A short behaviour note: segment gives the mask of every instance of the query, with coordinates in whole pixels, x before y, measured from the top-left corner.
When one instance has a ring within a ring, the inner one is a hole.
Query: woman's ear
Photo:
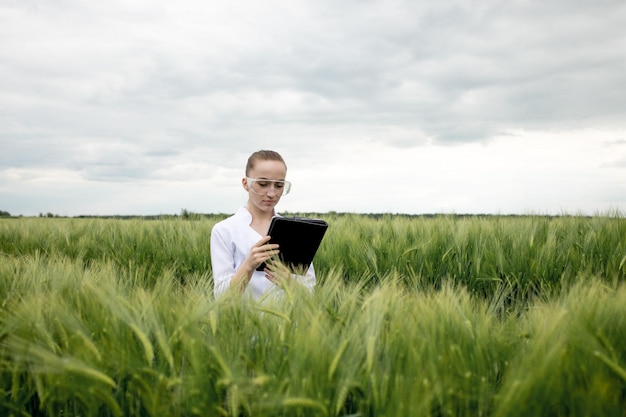
[[[242,185],[245,190],[248,191],[248,186],[246,177],[243,177],[242,180]]]

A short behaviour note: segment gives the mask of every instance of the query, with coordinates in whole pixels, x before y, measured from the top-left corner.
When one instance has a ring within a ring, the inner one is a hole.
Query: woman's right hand
[[[270,244],[268,243],[271,238],[270,236],[265,236],[260,240],[253,245],[249,254],[248,253],[247,261],[253,271],[260,265],[265,262],[266,262],[279,253],[278,244]]]

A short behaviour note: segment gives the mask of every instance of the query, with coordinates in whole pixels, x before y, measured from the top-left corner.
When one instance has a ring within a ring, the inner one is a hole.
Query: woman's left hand
[[[264,270],[266,278],[273,283],[278,286],[282,288],[287,283],[291,281],[291,273],[289,269],[281,262],[267,262]]]

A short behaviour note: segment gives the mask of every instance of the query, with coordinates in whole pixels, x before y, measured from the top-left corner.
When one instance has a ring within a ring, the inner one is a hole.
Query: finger
[[[260,248],[267,251],[268,250],[276,250],[280,247],[279,246],[278,244],[266,244],[261,246],[260,247]]]
[[[278,251],[278,246],[274,244],[270,245],[265,244],[267,245],[257,246],[259,247],[253,247],[251,251],[254,253],[266,254],[267,253],[273,253]]]
[[[276,257],[279,253],[279,251],[275,250],[270,250],[268,251],[264,251],[259,254],[259,256],[263,258],[263,261],[268,261]]]
[[[272,238],[269,236],[265,236],[255,243],[254,247],[259,247],[264,245]]]

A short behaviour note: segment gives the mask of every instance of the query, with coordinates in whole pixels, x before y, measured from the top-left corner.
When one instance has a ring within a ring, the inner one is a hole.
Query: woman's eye
[[[257,182],[258,185],[262,187],[266,187],[270,184],[268,182],[264,181],[261,181]]]
[[[283,188],[284,186],[284,184],[283,183],[277,182],[276,184],[275,182],[275,187],[278,188]]]

